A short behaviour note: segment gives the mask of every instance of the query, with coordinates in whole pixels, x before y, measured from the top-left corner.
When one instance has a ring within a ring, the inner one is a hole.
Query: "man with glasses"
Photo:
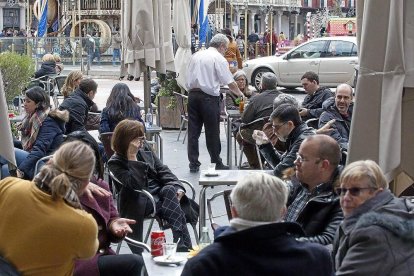
[[[316,135],[310,136],[303,141],[297,153],[295,162],[295,173],[289,185],[290,189],[285,220],[289,222],[295,222],[301,225],[305,233],[305,236],[300,239],[325,245],[331,245],[336,231],[343,218],[339,202],[339,198],[334,192],[334,184],[338,177],[341,169],[339,165],[341,154],[338,143],[332,138],[326,135]]]
[[[188,71],[186,84],[189,91],[188,104],[188,155],[190,172],[198,172],[201,164],[199,161],[199,138],[204,124],[207,149],[210,155],[211,163],[215,163],[218,170],[229,169],[229,167],[224,165],[220,156],[221,148],[219,124],[220,124],[220,85],[227,85],[231,91],[239,97],[243,96],[229,69],[227,60],[223,57],[229,44],[229,40],[224,34],[217,34],[211,40],[207,50],[197,52],[192,56],[188,66]]]
[[[315,130],[309,127],[301,120],[298,109],[294,105],[288,104],[282,104],[275,109],[270,116],[270,120],[272,123],[273,131],[279,141],[284,142],[287,150],[281,155],[270,143],[264,144],[259,147],[261,153],[273,169],[273,174],[276,176],[281,177],[286,169],[293,167],[297,152],[303,140],[307,137],[315,134]]]
[[[273,102],[276,97],[282,93],[277,90],[277,79],[275,74],[271,72],[267,72],[262,74],[261,83],[261,92],[253,97],[251,98],[242,115],[241,120],[243,124],[248,124],[258,119],[270,116],[273,110]],[[244,144],[243,149],[248,161],[250,168],[257,169],[260,167],[255,145],[255,141],[252,137],[253,131],[256,129],[262,129],[264,124],[260,122],[262,124],[253,124],[246,127],[241,127],[236,137],[239,144]]]

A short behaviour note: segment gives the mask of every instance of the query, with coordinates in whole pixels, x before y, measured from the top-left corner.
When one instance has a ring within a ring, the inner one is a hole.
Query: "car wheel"
[[[260,84],[263,73],[269,72],[273,72],[269,69],[265,68],[258,68],[254,73],[252,79],[252,83],[258,92],[260,89]]]

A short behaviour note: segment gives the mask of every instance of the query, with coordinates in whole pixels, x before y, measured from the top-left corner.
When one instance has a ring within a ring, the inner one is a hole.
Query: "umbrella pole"
[[[146,70],[144,72],[144,112],[147,113],[151,104],[151,90],[150,86],[151,80],[151,71],[149,66],[146,66]],[[158,124],[158,121],[157,122]]]

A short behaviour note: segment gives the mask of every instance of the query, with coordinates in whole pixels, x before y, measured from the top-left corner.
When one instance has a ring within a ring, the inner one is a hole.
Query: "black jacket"
[[[343,167],[339,167],[335,171],[330,181],[326,183],[321,184],[316,196],[310,199],[302,210],[301,210],[296,222],[301,225],[305,233],[305,238],[301,239],[314,242],[324,245],[332,244],[336,232],[343,219],[343,213],[341,207],[340,208],[339,196],[334,193],[334,188],[335,184]],[[288,209],[300,191],[305,189],[296,177],[293,177],[287,204]]]
[[[51,62],[43,62],[39,70],[37,71],[36,71],[34,76],[35,78],[39,78],[48,75],[55,75],[56,73],[56,64],[57,63],[49,61]]]
[[[335,98],[330,98],[323,103],[323,107],[325,111],[322,113],[319,119],[319,128],[324,125],[332,119],[335,119],[335,123],[331,126],[333,130],[328,134],[337,141],[342,149],[348,150],[348,145],[350,130],[351,123],[353,111],[353,104],[351,104],[348,110],[348,117],[343,117],[339,112],[335,104]]]
[[[86,131],[85,127],[88,115],[88,112],[90,108],[94,103],[83,91],[78,88],[67,98],[65,99],[59,107],[60,110],[69,110],[69,122],[66,123],[66,130],[65,134],[68,134],[74,131]]]
[[[304,122],[292,130],[287,139],[285,144],[287,149],[285,153],[281,154],[275,150],[271,143],[265,144],[260,146],[260,151],[262,155],[266,160],[273,168],[274,170],[273,172],[275,176],[281,177],[285,169],[289,168],[294,166],[294,162],[296,159],[296,155],[303,140],[307,137],[315,134],[315,129],[308,127]]]
[[[189,259],[185,266],[181,275],[183,276],[238,275],[259,275],[320,276],[326,276],[333,275],[332,261],[328,252],[323,246],[312,243],[298,241],[295,237],[303,235],[302,231],[297,224],[285,222],[286,223],[275,223],[254,227],[241,231],[237,231],[233,228],[229,227],[210,245],[199,252],[196,256]]]
[[[242,115],[241,120],[244,123],[249,123],[259,118],[270,116],[273,110],[273,102],[276,97],[282,93],[276,90],[266,90],[252,97],[251,98]]]
[[[311,119],[312,118],[319,118],[323,111],[324,111],[322,106],[323,102],[329,98],[334,96],[334,95],[330,89],[326,87],[319,87],[319,89],[312,95],[307,95],[304,99],[302,103],[302,107],[308,109],[309,113],[306,118],[303,118],[303,120]]]
[[[24,173],[24,178],[29,180],[33,179],[34,175],[35,166],[38,160],[46,156],[51,154],[62,144],[63,140],[63,136],[65,129],[65,122],[67,122],[69,116],[67,112],[57,111],[59,110],[51,111],[43,122],[40,128],[34,144],[29,154],[23,162],[19,164],[18,169]]]
[[[161,161],[152,151],[148,145],[145,145],[144,149],[139,150],[137,157],[137,161],[129,161],[126,158],[115,153],[108,162],[108,166],[113,175],[122,182],[122,186],[116,185],[119,193],[120,209],[119,211],[121,216],[137,220],[136,224],[131,226],[134,232],[131,236],[138,240],[142,240],[143,226],[141,222],[145,216],[145,211],[147,204],[147,198],[132,190],[145,190],[151,193],[157,199],[156,195],[163,186],[168,185],[173,185],[185,191],[184,188],[177,178],[166,165],[164,165]]]

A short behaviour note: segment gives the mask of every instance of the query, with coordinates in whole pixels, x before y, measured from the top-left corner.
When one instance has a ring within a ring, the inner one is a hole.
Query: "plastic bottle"
[[[202,230],[201,236],[200,237],[200,241],[199,245],[200,249],[202,249],[206,247],[211,244],[211,241],[209,236],[208,229],[207,227],[203,227]]]
[[[153,121],[152,107],[150,107],[149,109],[148,107],[148,112],[146,114],[145,122],[146,124],[147,129],[148,127],[152,127]]]

